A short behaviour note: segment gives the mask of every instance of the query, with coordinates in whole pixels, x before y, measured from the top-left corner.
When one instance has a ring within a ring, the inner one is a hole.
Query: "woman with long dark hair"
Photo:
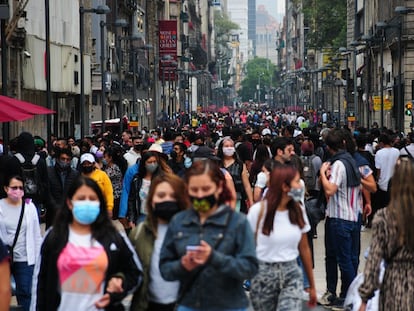
[[[186,180],[192,208],[179,213],[171,220],[160,255],[160,271],[164,279],[170,281],[180,281],[180,292],[177,300],[178,304],[177,311],[199,311],[204,310],[227,311],[234,310],[243,311],[247,309],[249,303],[242,286],[243,280],[253,277],[257,270],[257,261],[255,256],[253,235],[245,216],[235,212],[226,203],[230,197],[223,174],[217,164],[210,160],[198,160],[186,171]]]
[[[149,150],[142,154],[137,174],[134,177],[132,181],[128,198],[128,210],[127,217],[129,221],[136,224],[144,220],[147,214],[146,207],[146,202],[152,179],[156,176],[162,173],[168,173],[172,172],[171,168],[166,164],[164,156],[162,152],[161,146],[157,144],[152,144]]]
[[[316,305],[316,292],[312,269],[312,263],[311,254],[306,233],[311,229],[306,215],[300,205],[304,192],[304,188],[297,168],[292,165],[276,164],[270,176],[269,189],[263,201],[259,202],[252,206],[247,217],[251,227],[256,233],[256,250],[259,263],[259,272],[251,281],[250,297],[255,311],[279,310],[279,308],[286,310],[302,310],[303,274],[297,263],[297,259],[300,254],[309,282],[309,304],[312,306]]]
[[[188,208],[190,204],[186,185],[182,179],[173,174],[163,174],[153,178],[147,199],[147,218],[130,232],[129,237],[134,246],[137,253],[143,264],[143,283],[139,290],[134,294],[131,305],[131,311],[173,311],[175,307],[179,286],[179,282],[172,282],[166,281],[161,277],[159,267],[159,258],[161,249],[168,227],[169,222],[175,214]]]
[[[379,306],[380,311],[392,310],[407,311],[414,310],[414,216],[414,185],[412,181],[414,177],[414,161],[407,158],[401,158],[397,163],[394,174],[391,180],[391,186],[390,201],[387,207],[378,211],[374,217],[372,225],[372,240],[364,272],[364,281],[358,290],[362,299],[362,304],[359,310],[366,311],[366,302],[373,296],[376,289],[380,289]],[[385,273],[381,284],[380,280],[381,260],[385,260]]]
[[[141,272],[141,265],[129,241],[125,235],[117,232],[110,220],[106,211],[106,205],[102,192],[96,182],[89,178],[81,176],[76,179],[68,190],[67,196],[64,207],[59,210],[53,226],[47,233],[41,247],[40,258],[36,264],[33,285],[31,310],[75,310],[80,311],[104,309],[109,310],[123,310],[121,300],[139,284]]]

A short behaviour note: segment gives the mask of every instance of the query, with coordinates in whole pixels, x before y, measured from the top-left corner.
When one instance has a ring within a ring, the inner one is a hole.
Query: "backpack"
[[[31,160],[32,161],[26,161],[22,154],[16,152],[15,156],[19,161],[21,165],[21,174],[24,181],[24,188],[25,196],[32,198],[38,196],[40,193],[40,185],[39,176],[37,168],[37,164],[40,158],[39,154],[35,154]]]
[[[316,155],[312,155],[310,156],[301,156],[301,158],[303,165],[303,176],[307,191],[310,191],[315,189],[317,177],[317,172],[316,172],[312,162]]]

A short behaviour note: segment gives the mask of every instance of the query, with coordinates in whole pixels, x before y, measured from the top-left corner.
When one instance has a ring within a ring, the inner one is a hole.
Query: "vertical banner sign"
[[[172,65],[170,64],[177,61],[177,20],[160,20],[159,23],[159,76],[160,80],[165,81],[171,81],[175,80],[176,70],[176,65]]]

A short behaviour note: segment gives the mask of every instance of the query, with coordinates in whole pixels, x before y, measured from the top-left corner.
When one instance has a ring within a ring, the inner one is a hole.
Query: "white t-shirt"
[[[155,241],[151,260],[150,271],[150,277],[148,290],[149,296],[149,300],[161,304],[167,304],[174,303],[177,299],[180,284],[179,281],[174,281],[172,282],[164,280],[161,275],[159,267],[160,253],[163,242],[168,228],[168,224],[158,224],[157,231],[157,237]]]
[[[95,303],[104,295],[104,285],[106,272],[108,265],[108,257],[102,245],[92,238],[91,234],[83,235],[78,234],[70,229],[68,242],[60,254],[57,263],[61,296],[61,301],[58,311],[67,310],[90,311],[99,310],[95,307]]]
[[[264,189],[266,186],[267,181],[267,177],[266,173],[262,172],[258,173],[255,185],[255,187],[260,187],[258,188]]]
[[[303,234],[310,230],[309,222],[303,207],[302,210],[303,217],[305,221],[305,225],[302,229],[297,225],[295,225],[290,222],[288,210],[284,211],[276,211],[274,219],[273,230],[268,237],[262,233],[262,229],[267,209],[267,202],[263,201],[266,206],[260,221],[259,227],[256,244],[257,242],[256,250],[257,258],[261,261],[270,263],[290,261],[296,259],[299,255],[299,251],[298,246]],[[247,216],[247,218],[253,231],[255,233],[262,202],[258,202],[251,207]]]
[[[378,182],[378,185],[381,190],[386,191],[388,190],[388,183],[392,176],[394,172],[395,165],[400,155],[400,151],[396,148],[392,147],[386,147],[377,151],[375,155],[375,167],[381,170]]]

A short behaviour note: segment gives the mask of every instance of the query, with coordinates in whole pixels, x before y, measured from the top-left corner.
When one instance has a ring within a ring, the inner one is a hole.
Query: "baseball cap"
[[[91,162],[89,163],[94,163],[95,161],[95,157],[90,153],[85,153],[81,155],[80,162],[81,164],[86,161]]]
[[[261,136],[270,135],[272,134],[270,129],[269,128],[264,128],[266,129],[263,129],[261,134],[263,135]]]
[[[193,156],[192,154],[193,159],[198,158],[202,158],[219,161],[222,160],[214,154],[214,150],[206,146],[200,146],[195,152],[194,150]]]

